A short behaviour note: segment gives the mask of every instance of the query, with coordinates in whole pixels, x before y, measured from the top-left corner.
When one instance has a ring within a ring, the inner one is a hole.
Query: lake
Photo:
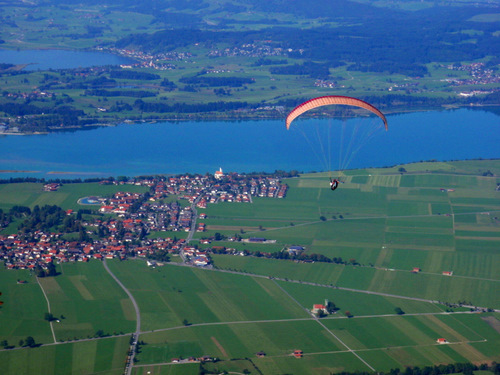
[[[109,53],[90,51],[50,50],[0,50],[0,63],[21,64],[30,64],[24,69],[30,71],[53,69],[67,69],[83,67],[110,65],[130,64],[136,61],[127,58]]]
[[[284,170],[313,171],[326,170],[317,155],[317,150],[298,132],[286,131],[284,121],[268,121],[151,123],[123,124],[114,127],[105,127],[69,132],[61,132],[44,135],[0,136],[0,171],[0,178],[28,176],[43,178],[77,178],[119,176],[132,176],[152,174],[212,173],[220,167],[225,171],[243,172]],[[421,112],[388,116],[389,131],[379,131],[353,156],[348,168],[380,167],[433,159],[441,161],[483,158],[500,158],[500,122],[498,116],[490,112],[468,109]],[[304,128],[341,127],[350,120],[296,120]],[[331,143],[335,149],[332,153],[334,160],[340,148],[336,136],[331,136]]]

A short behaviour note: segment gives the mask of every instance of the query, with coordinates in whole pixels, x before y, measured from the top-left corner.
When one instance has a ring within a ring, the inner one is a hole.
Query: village
[[[288,187],[275,176],[261,176],[251,177],[234,173],[226,175],[220,169],[212,175],[179,176],[171,177],[134,179],[125,181],[114,181],[102,180],[100,184],[114,184],[121,185],[132,184],[150,187],[150,191],[144,194],[124,192],[119,192],[110,197],[88,197],[78,200],[83,207],[98,207],[98,217],[92,215],[81,219],[81,226],[86,230],[79,241],[64,240],[64,233],[55,233],[39,230],[31,233],[0,235],[0,256],[4,261],[7,269],[47,269],[48,264],[70,262],[87,262],[92,259],[126,259],[130,257],[147,258],[149,267],[159,265],[171,256],[180,256],[183,262],[196,266],[209,266],[210,258],[207,251],[191,245],[183,236],[149,238],[148,235],[153,232],[205,232],[206,226],[202,221],[208,217],[205,213],[197,213],[197,209],[207,208],[207,204],[216,204],[220,202],[251,203],[253,197],[284,198]],[[57,191],[62,185],[58,182],[44,185],[43,190],[49,192]],[[199,243],[207,245],[211,242],[210,238],[205,238]],[[66,215],[77,215],[71,210],[67,210]],[[166,203],[165,199],[172,196],[176,197]],[[232,237],[233,242],[241,239]]]

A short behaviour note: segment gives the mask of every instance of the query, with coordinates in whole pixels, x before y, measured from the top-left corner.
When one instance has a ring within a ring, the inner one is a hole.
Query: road
[[[124,372],[126,375],[130,375],[132,370],[133,365],[136,352],[137,344],[140,332],[141,324],[141,319],[139,307],[135,299],[132,294],[125,286],[112,272],[109,268],[106,262],[105,258],[103,262],[104,267],[109,274],[119,285],[126,293],[130,299],[134,307],[136,315],[136,329],[132,336],[131,345],[130,349],[131,353],[130,357],[128,361]]]

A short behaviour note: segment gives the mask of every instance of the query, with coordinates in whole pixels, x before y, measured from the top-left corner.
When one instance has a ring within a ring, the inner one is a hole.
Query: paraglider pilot
[[[339,180],[337,179],[331,179],[330,177],[330,187],[332,191],[338,188],[339,184]]]

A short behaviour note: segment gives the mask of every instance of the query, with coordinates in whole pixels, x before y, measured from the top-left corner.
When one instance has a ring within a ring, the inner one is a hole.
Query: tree
[[[54,317],[53,314],[46,312],[45,315],[44,319],[50,322],[56,319]]]
[[[397,307],[393,310],[395,310],[396,314],[401,315],[405,314],[405,312],[399,307]]]
[[[326,316],[327,315],[323,309],[319,309],[317,312],[318,319],[319,318],[321,318]]]
[[[104,336],[104,332],[101,328],[100,330],[97,330],[95,334],[95,337],[102,337]]]
[[[47,264],[47,276],[56,276],[57,274],[56,268],[53,262],[51,262]]]
[[[35,347],[36,345],[34,338],[31,336],[27,336],[29,337],[26,337],[24,345],[30,347]]]
[[[329,300],[326,306],[327,312],[331,314],[335,312],[335,311],[339,309],[336,307],[335,303],[334,303],[330,301]]]

